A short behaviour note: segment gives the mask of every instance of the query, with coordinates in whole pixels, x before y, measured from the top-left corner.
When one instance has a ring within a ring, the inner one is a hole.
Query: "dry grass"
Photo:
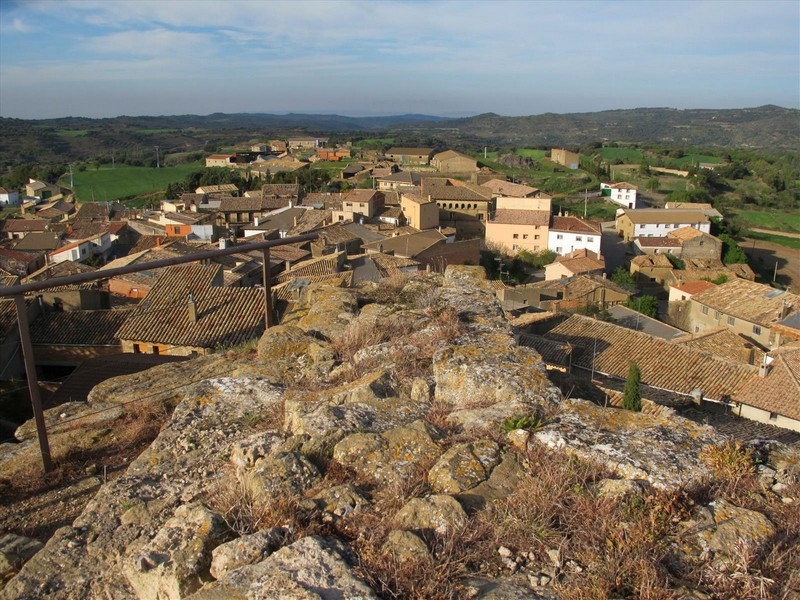
[[[735,496],[742,484],[752,479],[755,472],[755,463],[752,449],[743,447],[740,442],[729,441],[724,444],[717,446],[711,446],[704,449],[700,457],[713,471],[713,489],[719,494],[730,497]]]
[[[239,472],[229,470],[207,495],[208,506],[222,517],[231,529],[241,535],[246,535],[272,527],[285,527],[297,533],[302,530],[305,524],[302,520],[297,498],[278,494],[267,497],[255,494]]]

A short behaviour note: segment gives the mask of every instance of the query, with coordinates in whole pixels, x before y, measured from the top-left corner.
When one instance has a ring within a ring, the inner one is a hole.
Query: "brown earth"
[[[779,284],[790,287],[796,293],[800,288],[800,250],[795,249],[765,241],[744,238],[740,245],[751,260],[750,263],[754,270],[762,276],[765,283],[771,282],[775,273],[775,267],[777,262],[777,276],[775,280]]]

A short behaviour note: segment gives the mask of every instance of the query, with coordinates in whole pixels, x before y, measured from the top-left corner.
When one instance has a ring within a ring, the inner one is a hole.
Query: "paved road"
[[[626,263],[626,252],[630,251],[630,244],[625,242],[617,234],[614,221],[602,222],[602,246],[601,251],[605,259],[606,267],[606,271],[609,273],[613,272],[617,267],[622,266]]]

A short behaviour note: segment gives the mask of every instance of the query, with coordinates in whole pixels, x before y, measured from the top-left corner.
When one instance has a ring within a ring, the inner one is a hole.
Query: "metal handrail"
[[[265,327],[269,328],[273,324],[269,251],[273,247],[314,240],[319,237],[315,232],[302,235],[267,241],[253,242],[227,248],[206,251],[170,258],[83,273],[57,277],[38,282],[33,282],[0,288],[0,297],[14,297],[26,375],[42,458],[44,473],[54,470],[50,451],[35,365],[25,298],[25,294],[62,286],[78,284],[133,273],[205,260],[241,253],[260,250],[262,254],[262,272],[264,295]]]

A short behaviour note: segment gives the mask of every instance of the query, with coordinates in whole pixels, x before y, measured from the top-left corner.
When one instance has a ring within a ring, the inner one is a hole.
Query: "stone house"
[[[400,164],[417,164],[428,165],[433,152],[433,148],[417,147],[393,147],[385,152],[386,158]]]
[[[521,250],[533,252],[538,252],[547,248],[548,232],[548,226],[550,219],[550,210],[496,209],[486,223],[485,239],[487,245],[498,248],[505,254],[514,256]]]
[[[604,258],[600,255],[589,250],[583,249],[579,249],[563,256],[558,256],[554,262],[545,266],[545,281],[569,278],[578,275],[602,275],[605,268]]]
[[[420,194],[402,192],[400,196],[400,206],[405,222],[410,226],[420,230],[431,229],[439,226],[439,209],[436,203],[432,200],[430,196],[424,196]]]
[[[571,152],[562,148],[552,148],[550,160],[558,164],[565,166],[570,169],[579,169],[580,157],[579,153]]]
[[[440,173],[446,173],[450,174],[457,173],[470,173],[478,170],[478,166],[477,161],[473,158],[464,154],[451,150],[447,150],[433,156],[431,163]]]

